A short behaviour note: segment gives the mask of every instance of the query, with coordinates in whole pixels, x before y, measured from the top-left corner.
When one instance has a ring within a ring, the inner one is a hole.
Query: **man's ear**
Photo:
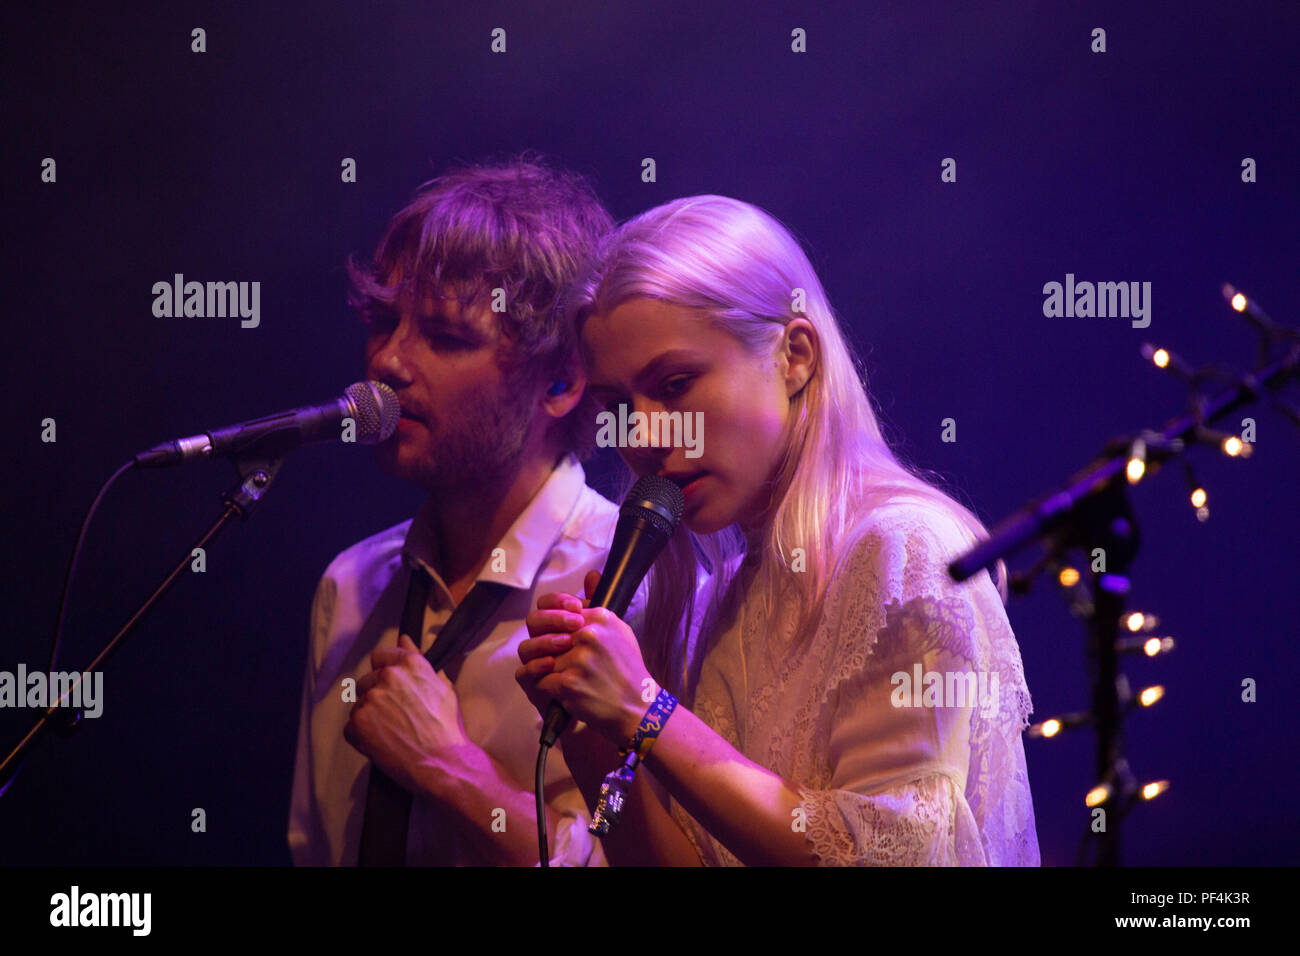
[[[781,367],[784,374],[788,397],[792,398],[804,388],[814,373],[819,356],[819,344],[814,327],[806,318],[795,317],[787,323],[781,345]]]
[[[575,353],[565,365],[563,372],[555,376],[548,384],[542,398],[542,406],[549,415],[558,420],[570,413],[579,403],[585,390],[587,380],[585,372],[580,361]]]

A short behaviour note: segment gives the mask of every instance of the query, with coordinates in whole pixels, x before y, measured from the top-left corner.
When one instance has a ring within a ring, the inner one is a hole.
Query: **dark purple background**
[[[1111,435],[1161,423],[1184,408],[1184,387],[1144,365],[1137,348],[1151,339],[1200,362],[1251,363],[1254,338],[1218,296],[1223,280],[1245,288],[1280,320],[1300,324],[1295,53],[1300,30],[1296,3],[1199,3],[1138,12],[1130,4],[790,5],[765,13],[744,4],[548,4],[555,12],[522,14],[505,4],[242,4],[159,4],[154,12],[52,3],[4,9],[7,374],[12,407],[5,546],[7,620],[0,669],[44,665],[64,569],[80,519],[100,482],[133,453],[162,439],[332,396],[361,375],[361,336],[344,304],[344,255],[368,250],[413,188],[454,161],[496,158],[530,147],[591,176],[617,219],[685,194],[722,192],[766,207],[800,234],[854,339],[868,350],[869,385],[905,455],[948,476],[990,524],[1083,465]],[[292,457],[261,511],[210,549],[207,574],[185,578],[106,670],[104,715],[71,740],[45,740],[0,806],[0,859],[14,863],[281,863],[312,587],[341,548],[413,513],[418,492],[379,474],[364,452],[317,446]],[[1257,455],[1243,463],[1200,450],[1192,456],[1210,495],[1211,521],[1195,521],[1181,474],[1170,469],[1133,493],[1144,536],[1134,596],[1180,643],[1171,658],[1125,662],[1135,685],[1166,683],[1168,699],[1127,722],[1128,755],[1139,780],[1170,778],[1173,790],[1125,822],[1123,859],[1130,864],[1287,864],[1297,858],[1295,743],[1299,431],[1259,407]],[[93,527],[74,597],[63,667],[81,667],[213,518],[233,470],[219,463],[124,478]],[[1042,589],[1010,606],[1039,718],[1087,705],[1081,628],[1052,591]],[[1026,743],[1044,863],[1070,864],[1087,819],[1081,796],[1092,783],[1092,735]],[[151,285],[178,272],[195,279],[262,282],[262,327],[242,330],[237,319],[153,318]],[[1070,272],[1082,280],[1152,281],[1154,321],[1044,318],[1042,285]],[[6,744],[30,724],[30,711],[0,711],[0,737]],[[489,53],[489,30],[507,28],[508,54]],[[189,53],[191,27],[207,28],[207,54]],[[359,183],[340,183],[341,158],[357,158]],[[809,53],[790,53],[790,30],[806,28]],[[58,160],[58,184],[39,182],[44,156]],[[940,183],[940,161],[957,158],[958,183]],[[1259,703],[1240,702],[1242,678],[1258,680]],[[1088,51],[1094,26],[1107,29],[1108,53]],[[1240,182],[1243,156],[1257,159],[1259,182]],[[940,442],[940,420],[957,419],[958,443]],[[38,440],[44,417],[57,419],[57,444]],[[190,832],[191,808],[206,808],[207,833]],[[657,159],[658,183],[639,181],[645,156]]]

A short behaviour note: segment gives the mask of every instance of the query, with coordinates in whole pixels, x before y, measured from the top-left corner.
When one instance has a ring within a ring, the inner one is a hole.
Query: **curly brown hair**
[[[412,200],[392,218],[370,261],[348,257],[349,304],[364,322],[411,303],[453,294],[467,310],[478,306],[497,289],[504,289],[506,311],[495,314],[512,350],[507,358],[510,372],[533,386],[563,377],[564,367],[577,348],[577,334],[571,316],[564,306],[564,292],[581,277],[601,239],[613,229],[615,223],[584,176],[552,167],[537,153],[524,153],[497,165],[461,165],[419,186]],[[594,448],[596,407],[586,394],[562,422],[560,439],[564,448],[584,460]]]

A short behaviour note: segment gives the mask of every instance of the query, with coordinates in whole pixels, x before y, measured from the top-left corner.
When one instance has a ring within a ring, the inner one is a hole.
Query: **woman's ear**
[[[818,343],[815,330],[807,319],[796,317],[787,322],[782,342],[782,366],[788,395],[791,399],[804,388],[814,373],[818,357]]]

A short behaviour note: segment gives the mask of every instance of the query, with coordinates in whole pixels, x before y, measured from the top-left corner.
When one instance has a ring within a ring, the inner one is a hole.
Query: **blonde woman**
[[[546,595],[530,616],[517,679],[539,711],[557,699],[576,720],[561,742],[575,779],[592,806],[602,779],[630,746],[644,755],[619,826],[604,840],[607,857],[615,864],[1038,865],[1039,855],[1021,735],[1031,709],[1019,652],[1004,610],[1005,568],[957,586],[945,573],[948,560],[987,533],[975,515],[896,460],[883,438],[856,363],[808,257],[781,223],[753,205],[720,196],[696,196],[664,204],[627,222],[603,244],[592,272],[569,303],[580,325],[592,396],[610,409],[695,415],[698,446],[620,448],[635,477],[658,473],[684,487],[683,523],[653,571],[647,620],[639,636],[608,610],[586,608],[576,595]]]

